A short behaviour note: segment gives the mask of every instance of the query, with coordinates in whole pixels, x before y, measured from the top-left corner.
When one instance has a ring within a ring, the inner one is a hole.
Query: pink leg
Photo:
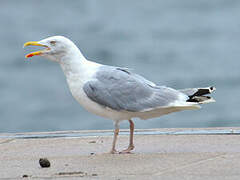
[[[129,144],[128,148],[120,152],[120,153],[124,154],[125,153],[130,153],[132,149],[133,150],[134,149],[133,138],[134,128],[134,124],[132,120],[130,120],[132,119],[128,120],[130,124],[130,135]]]
[[[117,121],[115,124],[114,136],[113,141],[112,148],[110,152],[111,154],[115,154],[118,153],[115,147],[116,147],[117,135],[118,137],[119,131],[119,125]]]

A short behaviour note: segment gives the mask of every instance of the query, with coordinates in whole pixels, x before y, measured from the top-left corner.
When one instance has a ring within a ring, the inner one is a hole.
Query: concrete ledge
[[[227,128],[173,128],[151,129],[135,129],[135,134],[138,135],[240,135],[240,128],[233,127],[229,127]],[[44,132],[37,132],[15,133],[0,133],[0,139],[7,138],[12,138],[16,139],[21,138],[43,138],[74,137],[81,137],[102,136],[112,136],[113,134],[113,130],[83,130],[79,131],[66,131]],[[130,131],[127,129],[121,129],[120,135],[127,135]]]
[[[36,179],[130,179],[212,179],[227,179],[232,180],[240,178],[240,173],[239,169],[240,165],[240,128],[208,128],[204,129],[167,129],[137,130],[135,138],[135,150],[133,154],[117,155],[106,154],[110,149],[112,141],[112,131],[83,131],[61,132],[34,133],[0,134],[0,179],[21,179],[24,175]],[[118,149],[122,149],[128,145],[128,131],[124,130],[120,135],[118,142]],[[38,162],[41,157],[47,157],[51,163],[51,168],[41,168]]]

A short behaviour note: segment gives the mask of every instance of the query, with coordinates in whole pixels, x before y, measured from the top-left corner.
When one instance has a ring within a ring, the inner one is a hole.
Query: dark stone
[[[39,161],[39,163],[42,168],[46,168],[50,167],[50,163],[48,159],[46,158],[40,158]]]

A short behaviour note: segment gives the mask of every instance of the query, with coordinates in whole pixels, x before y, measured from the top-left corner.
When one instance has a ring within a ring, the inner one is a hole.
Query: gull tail
[[[206,96],[207,94],[211,94],[211,93],[216,90],[216,88],[212,86],[211,87],[201,88],[193,88],[178,90],[181,92],[187,95],[188,95],[189,99],[188,98],[187,102],[194,102],[200,104],[204,104],[214,102],[216,101],[211,97],[210,96]]]

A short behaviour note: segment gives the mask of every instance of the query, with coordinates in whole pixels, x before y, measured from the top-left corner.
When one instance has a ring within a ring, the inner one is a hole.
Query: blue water
[[[1,0],[0,6],[0,132],[15,132],[38,131],[96,129],[112,129],[112,122],[88,113],[74,100],[68,89],[65,78],[58,64],[46,60],[36,56],[30,60],[25,60],[23,56],[34,48],[22,49],[23,43],[32,40],[40,40],[51,35],[63,35],[73,40],[87,58],[104,64],[127,67],[160,85],[165,85],[179,89],[189,87],[204,87],[212,84],[217,87],[217,91],[213,95],[218,102],[204,105],[202,109],[195,111],[187,111],[176,113],[151,120],[143,121],[136,121],[136,128],[187,127],[203,127],[240,126],[239,94],[240,86],[240,1],[232,0],[200,0],[196,1],[188,0],[161,0],[157,1],[149,0],[114,1],[110,0],[90,0],[72,1],[54,0],[50,1],[14,0]],[[122,123],[122,128],[128,128],[128,123]]]

